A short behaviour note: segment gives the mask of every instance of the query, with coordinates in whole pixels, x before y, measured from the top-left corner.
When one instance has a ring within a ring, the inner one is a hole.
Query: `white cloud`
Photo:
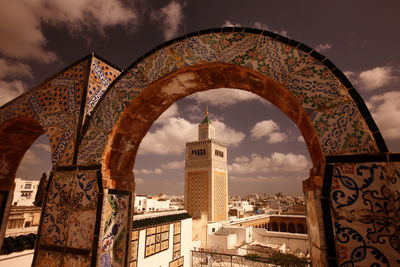
[[[41,149],[45,151],[50,153],[51,151],[50,145],[48,144],[34,144],[33,147],[36,148]]]
[[[289,37],[288,34],[287,30],[281,29],[283,30],[277,31],[271,30],[269,26],[263,23],[259,22],[254,22],[253,26],[259,29],[264,30],[271,31],[277,34],[287,37]]]
[[[232,23],[231,21],[227,20],[225,20],[224,25],[223,23],[222,27],[241,27],[241,24],[237,23]]]
[[[234,160],[236,162],[241,163],[246,162],[250,162],[250,158],[247,157],[243,155],[243,156],[236,157]]]
[[[369,100],[367,104],[371,112],[373,117],[377,124],[383,136],[388,139],[400,139],[400,91],[393,91],[380,95],[374,96]]]
[[[184,15],[182,11],[183,5],[176,1],[171,1],[168,5],[164,7],[159,10],[156,10],[151,13],[151,20],[158,23],[161,28],[163,29],[163,33],[165,40],[169,40],[176,36],[184,17]]]
[[[19,80],[15,80],[10,82],[4,81],[0,81],[0,92],[1,90],[0,106],[1,106],[17,97],[23,93],[25,93],[24,92],[26,88],[25,84],[21,81]]]
[[[270,144],[274,144],[283,142],[287,140],[287,135],[284,133],[278,132],[274,132],[270,134],[268,140],[266,141]]]
[[[392,68],[388,66],[384,66],[386,67],[377,67],[370,70],[364,71],[359,74],[359,80],[361,87],[362,88],[366,90],[373,90],[382,87],[386,85],[393,79],[392,74]]]
[[[185,161],[184,160],[182,161],[174,161],[164,164],[161,165],[161,168],[164,169],[183,169],[185,165]]]
[[[245,137],[245,133],[239,132],[227,126],[222,122],[218,121],[212,121],[213,125],[215,126],[216,138],[217,139],[223,142],[229,146],[237,147]]]
[[[332,45],[328,43],[324,43],[326,44],[320,44],[315,47],[315,50],[320,53],[326,52],[327,51],[331,49],[332,47]]]
[[[192,123],[180,117],[171,117],[163,122],[162,126],[154,131],[149,131],[142,141],[138,153],[141,154],[151,154],[151,153],[164,155],[171,154],[180,154],[184,152],[186,142],[197,140],[198,123]],[[237,146],[244,138],[244,133],[235,130],[218,121],[212,121],[216,129],[216,138],[230,146]]]
[[[357,73],[349,71],[343,73],[351,80],[351,82],[362,90],[371,91],[385,86],[396,80],[400,79],[394,75],[394,69],[390,66],[385,66],[381,67],[375,67],[375,68]]]
[[[179,154],[183,152],[185,148],[185,144],[187,141],[194,140],[197,136],[197,125],[193,124],[186,120],[182,118],[178,117],[170,117],[166,123],[162,125],[162,127],[158,129],[153,132],[148,132],[142,141],[138,153],[141,154],[151,154],[151,153],[164,155],[171,154]]]
[[[38,165],[43,163],[43,161],[30,149],[28,149],[24,155],[24,156],[19,167],[22,170],[27,170],[27,169],[32,167],[32,165]]]
[[[138,169],[134,169],[134,173],[139,174],[162,174],[163,172],[163,170],[159,168],[156,168],[152,170],[143,168],[144,169],[136,170]]]
[[[135,178],[134,180],[137,185],[145,184],[144,183],[144,179],[140,178]]]
[[[19,59],[33,59],[45,63],[54,62],[57,58],[55,53],[46,49],[47,41],[42,30],[42,24],[49,24],[53,26],[64,27],[71,33],[76,34],[86,29],[96,29],[103,34],[106,27],[120,25],[128,25],[132,26],[137,20],[137,16],[133,8],[128,6],[121,1],[117,0],[100,0],[96,1],[84,0],[72,0],[68,1],[60,0],[39,0],[35,1],[27,0],[21,0],[19,1],[4,1],[0,10],[0,53],[8,57]]]
[[[163,124],[168,123],[168,122],[171,117],[175,117],[179,114],[178,107],[176,103],[173,103],[167,110],[163,112],[159,118],[154,122],[158,124]]]
[[[236,176],[229,176],[229,182],[238,183],[243,183],[247,184],[252,183],[271,183],[276,184],[280,182],[287,181],[287,178],[283,176],[263,176],[259,175],[257,176],[246,176],[242,177]]]
[[[260,101],[266,103],[270,103],[262,98],[254,94],[247,91],[236,89],[220,88],[222,89],[218,89],[208,90],[203,92],[199,92],[188,96],[189,99],[193,99],[199,103],[205,103],[212,106],[220,106],[224,107],[228,106],[244,101],[250,101],[255,100]]]
[[[251,136],[256,139],[259,139],[264,136],[267,136],[274,131],[276,131],[280,128],[278,124],[272,120],[267,120],[256,123],[255,125],[252,129],[251,132]]]
[[[279,132],[280,127],[277,123],[272,120],[265,120],[255,124],[255,125],[251,130],[251,136],[256,139],[260,139],[263,137],[267,137],[267,142],[271,144],[279,143],[287,140],[288,136],[284,133]]]
[[[4,78],[4,77],[8,78],[13,77],[27,77],[31,78],[33,77],[32,70],[30,66],[22,63],[20,62],[13,61],[0,58],[0,78]]]
[[[297,137],[297,141],[303,143],[305,143],[304,137],[301,135]]]
[[[300,171],[305,170],[311,165],[304,155],[290,153],[286,154],[275,152],[269,157],[263,157],[257,154],[252,154],[250,161],[246,162],[240,161],[235,161],[230,167],[230,173],[235,174],[263,173],[282,171]]]

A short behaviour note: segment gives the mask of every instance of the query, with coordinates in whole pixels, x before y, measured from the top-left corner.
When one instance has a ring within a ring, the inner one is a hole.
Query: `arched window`
[[[305,229],[303,224],[298,224],[297,227],[297,233],[305,233]]]
[[[292,233],[296,233],[296,228],[294,224],[293,223],[289,223],[288,228],[288,232]]]
[[[280,232],[287,232],[287,227],[286,223],[282,222],[281,224],[280,222]]]

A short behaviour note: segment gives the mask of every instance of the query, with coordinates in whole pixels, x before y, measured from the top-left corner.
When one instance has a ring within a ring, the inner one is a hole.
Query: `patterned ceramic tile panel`
[[[74,267],[87,267],[91,266],[91,259],[90,257],[73,254],[65,254],[63,257],[63,266]]]
[[[13,100],[10,104],[4,107],[4,105],[0,110],[0,123],[2,123],[14,118],[21,116],[27,116],[33,118],[34,118],[35,114],[34,114],[33,110],[29,104],[28,99],[26,96],[22,96],[17,99]]]
[[[128,218],[128,212],[129,196],[125,195],[108,194],[108,195],[104,200],[103,208],[104,210],[103,214],[104,222],[103,228],[101,231],[102,235],[100,257],[100,266],[123,266],[126,247],[127,228]]]
[[[112,82],[120,73],[120,71],[103,62],[93,56],[92,60],[90,73],[88,83],[86,102],[85,114],[86,116],[90,114],[105,91]]]
[[[74,187],[73,177],[71,175],[64,173],[55,173],[51,182],[47,196],[48,200],[46,206],[43,216],[41,238],[41,244],[63,246],[66,244],[68,221],[70,213],[69,209],[71,197],[73,193]]]
[[[51,251],[39,250],[36,261],[36,266],[41,267],[57,266],[61,266],[61,264],[62,254],[57,252]]]
[[[98,119],[94,119],[91,123],[86,137],[81,146],[83,154],[79,155],[79,163],[100,162],[106,139],[105,137],[96,140],[95,136],[104,134],[112,128],[127,104],[146,86],[157,79],[177,69],[192,65],[208,62],[223,62],[235,64],[254,69],[279,82],[284,83],[312,118],[324,152],[328,154],[355,153],[373,151],[377,153],[378,149],[367,126],[346,90],[327,68],[321,63],[302,51],[298,49],[261,35],[245,33],[211,33],[204,35],[191,37],[168,46],[155,52],[125,74],[107,94],[105,98],[109,100],[101,103],[97,111]],[[94,153],[88,153],[88,147],[100,146]],[[333,121],[341,120],[345,124],[333,125]],[[324,123],[329,129],[320,129]],[[111,116],[110,120],[107,116]]]
[[[334,227],[337,243],[337,252],[340,266],[362,266],[376,263],[380,266],[396,266],[400,264],[400,230],[398,226],[400,215],[400,182],[400,167],[398,163],[364,163],[352,164],[337,164],[335,168],[331,191]]]
[[[98,198],[97,175],[95,171],[81,172],[69,171],[71,172],[58,172],[54,173],[48,193],[48,200],[44,214],[41,237],[41,244],[61,246],[67,246],[75,248],[91,249],[93,240],[93,234],[96,217],[96,211]]]
[[[0,110],[0,123],[19,116],[26,116],[34,118],[40,123],[49,139],[52,153],[52,164],[67,165],[72,164],[74,144],[80,109],[81,101],[81,97],[84,89],[85,75],[87,68],[87,59],[71,67],[52,79],[33,89],[26,94]]]

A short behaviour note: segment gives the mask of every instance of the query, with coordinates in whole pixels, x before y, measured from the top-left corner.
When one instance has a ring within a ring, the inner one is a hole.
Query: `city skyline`
[[[0,47],[0,89],[3,96],[2,105],[83,56],[93,51],[118,66],[125,68],[148,51],[167,40],[200,29],[227,26],[243,26],[273,31],[292,39],[305,43],[325,55],[348,76],[367,104],[391,151],[400,152],[400,91],[400,56],[396,49],[400,44],[400,36],[394,25],[399,25],[400,21],[395,11],[400,7],[396,1],[390,1],[384,6],[366,0],[361,7],[356,3],[347,3],[345,8],[339,3],[323,3],[315,2],[305,5],[298,3],[250,3],[245,6],[236,1],[218,3],[208,2],[196,3],[183,1],[153,2],[139,1],[129,4],[114,0],[108,2],[113,11],[94,9],[87,0],[82,2],[84,12],[78,9],[68,14],[68,4],[55,1],[53,5],[6,3],[2,11],[2,25],[9,25],[0,29],[2,41]],[[159,192],[183,194],[183,168],[185,141],[196,140],[197,135],[193,133],[204,114],[205,106],[209,106],[211,119],[215,124],[218,133],[226,135],[219,138],[229,144],[229,195],[238,194],[272,192],[301,193],[301,181],[307,178],[311,165],[308,152],[297,128],[286,116],[275,107],[257,96],[241,91],[227,91],[209,91],[192,95],[177,102],[155,123],[141,144],[135,164],[136,193]],[[40,179],[41,172],[50,170],[50,148],[45,137],[41,136],[27,152],[16,176]]]

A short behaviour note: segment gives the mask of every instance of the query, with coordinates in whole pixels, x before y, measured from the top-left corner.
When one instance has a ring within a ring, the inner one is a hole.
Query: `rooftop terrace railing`
[[[295,260],[297,261],[281,259],[265,258],[260,257],[253,254],[244,256],[238,255],[226,254],[209,252],[197,251],[192,251],[192,267],[243,267],[247,266],[252,267],[273,267],[277,266],[290,267],[311,267],[311,262],[305,259]]]

